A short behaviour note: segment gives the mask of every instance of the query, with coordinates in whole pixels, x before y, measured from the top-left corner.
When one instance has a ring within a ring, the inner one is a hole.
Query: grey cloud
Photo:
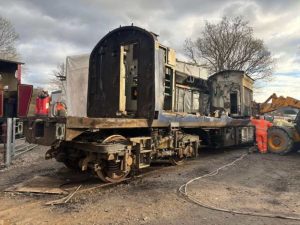
[[[264,11],[269,12],[277,13],[281,13],[285,11],[289,11],[299,7],[300,5],[300,1],[298,0],[258,0],[254,1],[257,2]]]
[[[89,53],[104,34],[120,25],[127,25],[133,23],[159,34],[162,42],[176,49],[179,55],[183,55],[182,46],[185,39],[190,36],[194,38],[199,34],[206,20],[216,22],[224,15],[229,16],[243,15],[249,21],[258,37],[265,39],[270,49],[276,53],[284,52],[291,57],[295,57],[294,45],[299,45],[300,33],[295,33],[288,36],[276,36],[277,33],[284,32],[285,23],[292,21],[296,18],[300,8],[298,0],[275,0],[271,1],[263,0],[244,1],[240,0],[165,0],[156,1],[142,0],[137,1],[131,0],[53,0],[49,1],[31,0],[17,1],[0,0],[0,15],[4,16],[12,21],[20,35],[19,48],[28,68],[26,80],[40,85],[48,80],[52,70],[55,69],[57,63],[62,62],[67,54]],[[272,20],[262,22],[259,18],[273,18]],[[284,15],[283,19],[277,18],[278,15]],[[300,61],[295,58],[295,62]]]
[[[246,2],[248,3],[242,2],[234,2],[236,3],[229,4],[225,7],[222,14],[223,14],[223,16],[231,17],[242,16],[248,21],[251,23],[251,21],[255,21],[257,18],[257,11],[259,10],[259,6],[253,2]]]

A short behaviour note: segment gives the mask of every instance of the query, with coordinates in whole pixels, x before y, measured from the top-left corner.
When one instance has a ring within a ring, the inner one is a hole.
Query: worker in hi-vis
[[[272,123],[266,120],[265,120],[263,116],[260,117],[255,118],[251,118],[251,122],[253,126],[254,125],[256,129],[256,139],[257,147],[260,153],[267,153],[267,142],[268,132],[267,134],[268,128],[272,126]]]

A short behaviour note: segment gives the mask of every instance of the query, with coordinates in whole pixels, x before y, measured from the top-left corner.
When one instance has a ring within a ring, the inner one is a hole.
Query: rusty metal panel
[[[146,119],[139,119],[119,118],[99,118],[79,117],[67,117],[67,121],[66,126],[68,128],[98,128],[102,129],[119,128],[137,128],[141,127],[141,128],[145,127],[149,127],[148,120]]]
[[[124,46],[120,46],[120,78],[119,101],[119,107],[118,111],[122,113],[124,113],[126,110],[126,71],[123,60],[124,50]]]
[[[66,129],[65,140],[67,141],[71,141],[78,136],[83,133],[86,129]]]
[[[23,119],[22,118],[23,124],[24,135],[25,137],[27,142],[41,145],[50,146],[57,142],[56,131],[56,124],[59,123],[64,124],[65,122],[65,118],[59,117],[61,118],[56,118],[46,117],[42,118],[34,117],[28,117]]]
[[[176,66],[176,53],[174,49],[169,48],[168,51],[168,64],[172,66]]]
[[[164,89],[165,71],[164,52],[161,48],[158,48],[155,52],[155,96],[155,110],[158,111],[162,111],[164,102]]]
[[[130,128],[136,128],[159,127],[164,127],[166,128],[170,126],[172,122],[178,122],[179,127],[199,128],[200,127],[214,127],[239,126],[245,126],[250,124],[250,120],[238,119],[234,119],[229,117],[219,118],[209,117],[203,116],[199,116],[183,113],[164,113],[160,114],[158,120],[154,120],[150,125],[147,119],[141,119],[119,118],[99,118],[77,117],[67,117],[66,128],[69,129],[97,129]]]

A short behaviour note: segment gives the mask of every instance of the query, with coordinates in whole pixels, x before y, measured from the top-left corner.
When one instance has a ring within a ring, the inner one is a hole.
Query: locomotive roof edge
[[[157,37],[160,35],[154,33],[154,32],[149,31],[141,27],[131,25],[129,26],[121,26],[110,31],[100,39],[100,41],[96,44],[100,43],[102,40],[106,39],[111,35],[116,32],[124,30],[136,30],[141,31],[148,34],[152,36],[155,41],[158,41]],[[95,49],[97,45],[94,47]]]

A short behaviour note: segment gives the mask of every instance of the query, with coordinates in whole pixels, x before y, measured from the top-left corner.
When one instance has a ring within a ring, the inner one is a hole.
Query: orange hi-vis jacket
[[[58,101],[56,105],[56,109],[57,111],[61,110],[65,110],[65,108],[63,104],[59,102]]]
[[[272,123],[263,119],[251,119],[251,123],[256,127],[256,133],[261,133],[263,134],[267,132],[268,128],[272,126]]]

